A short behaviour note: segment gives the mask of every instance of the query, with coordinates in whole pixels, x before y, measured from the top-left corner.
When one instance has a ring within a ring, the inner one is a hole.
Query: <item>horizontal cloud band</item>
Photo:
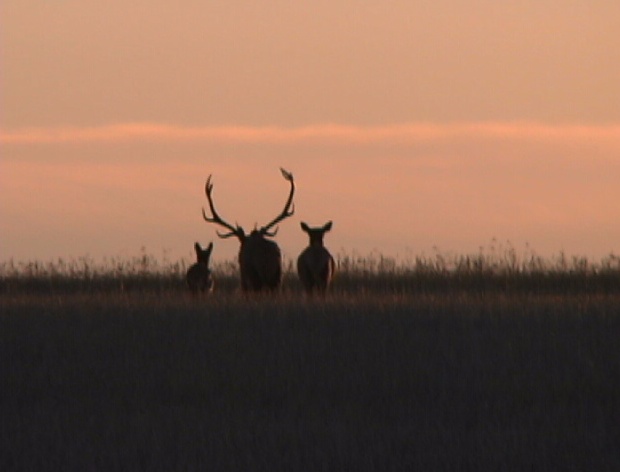
[[[355,144],[387,143],[392,141],[402,143],[428,141],[450,138],[561,140],[583,140],[598,139],[620,141],[620,124],[602,125],[551,125],[532,122],[476,122],[447,124],[417,123],[380,126],[355,126],[327,124],[296,127],[208,126],[189,127],[147,123],[129,123],[89,127],[24,128],[11,130],[0,130],[0,144],[18,145],[93,142],[149,141],[155,140],[170,141],[197,141],[231,143],[256,143],[279,144],[307,142],[321,142]]]

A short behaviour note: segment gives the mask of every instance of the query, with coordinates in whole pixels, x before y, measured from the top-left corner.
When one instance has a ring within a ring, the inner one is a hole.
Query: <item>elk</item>
[[[280,249],[276,243],[268,238],[276,237],[278,227],[271,231],[275,225],[294,214],[293,196],[295,189],[293,175],[281,168],[282,175],[290,184],[290,191],[283,210],[279,215],[266,225],[247,234],[241,226],[237,225],[233,226],[221,218],[217,212],[212,197],[213,185],[210,174],[206,182],[205,191],[211,215],[209,217],[203,207],[203,217],[206,222],[220,225],[229,231],[223,234],[216,231],[218,237],[225,239],[235,236],[239,241],[240,245],[238,256],[241,283],[241,287],[244,292],[256,292],[264,290],[275,291],[280,287],[282,276],[282,258]]]
[[[186,275],[186,280],[190,290],[194,294],[198,294],[199,292],[208,293],[212,293],[214,286],[214,280],[209,266],[211,253],[213,248],[213,243],[211,242],[204,250],[197,241],[194,246],[197,258],[197,262],[190,266]]]
[[[332,222],[330,221],[321,227],[311,228],[305,223],[301,221],[301,229],[309,235],[309,245],[299,256],[297,262],[297,268],[299,277],[306,292],[310,294],[316,291],[324,294],[331,284],[335,270],[335,262],[329,251],[324,246],[323,239],[325,233],[331,230]]]

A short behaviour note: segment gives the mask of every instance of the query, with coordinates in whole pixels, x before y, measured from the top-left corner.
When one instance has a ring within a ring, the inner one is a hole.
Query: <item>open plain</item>
[[[121,285],[117,276],[84,278],[83,274],[53,278],[5,275],[0,296],[0,470],[150,470],[225,470],[254,471],[379,470],[490,471],[515,470],[614,471],[620,469],[620,342],[620,292],[618,271],[585,275],[569,270],[507,280],[488,274],[475,280],[449,273],[367,273],[358,267],[341,273],[333,292],[323,297],[306,297],[290,273],[280,294],[244,296],[237,289],[234,275],[221,276],[213,296],[191,296],[177,276],[128,276]]]

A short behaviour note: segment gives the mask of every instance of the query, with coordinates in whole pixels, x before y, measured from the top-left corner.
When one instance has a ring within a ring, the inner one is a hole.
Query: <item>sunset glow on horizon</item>
[[[437,251],[467,255],[494,240],[549,256],[562,252],[598,259],[620,251],[620,50],[620,3],[597,0],[588,3],[551,0],[517,5],[440,0],[432,5],[401,1],[392,3],[339,1],[299,5],[273,0],[259,7],[237,2],[190,2],[178,7],[159,0],[143,5],[112,1],[105,5],[74,0],[22,2],[9,0],[0,9],[0,189],[0,262],[82,257],[132,257],[144,247],[155,255],[191,259],[194,241],[215,243],[214,260],[228,260],[236,255],[237,241],[217,239],[215,228],[202,220],[205,178],[213,175],[215,201],[223,216],[249,229],[270,220],[280,211],[288,190],[277,169],[284,167],[294,174],[297,186],[295,217],[281,223],[277,239],[287,258],[295,258],[308,241],[298,226],[301,220],[315,226],[332,219],[335,225],[325,242],[336,254],[382,254],[402,260]]]

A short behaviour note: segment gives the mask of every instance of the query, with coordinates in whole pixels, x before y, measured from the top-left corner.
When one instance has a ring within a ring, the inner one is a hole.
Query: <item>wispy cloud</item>
[[[295,127],[266,126],[262,127],[246,126],[181,126],[151,123],[125,123],[92,127],[62,127],[38,128],[0,129],[0,144],[13,145],[104,142],[151,141],[283,144],[290,143],[318,142],[352,144],[365,144],[395,142],[410,143],[455,138],[549,140],[610,140],[620,142],[620,124],[600,125],[552,125],[533,122],[473,122],[446,124],[424,123],[410,123],[379,126],[353,126],[333,124],[324,124]]]

